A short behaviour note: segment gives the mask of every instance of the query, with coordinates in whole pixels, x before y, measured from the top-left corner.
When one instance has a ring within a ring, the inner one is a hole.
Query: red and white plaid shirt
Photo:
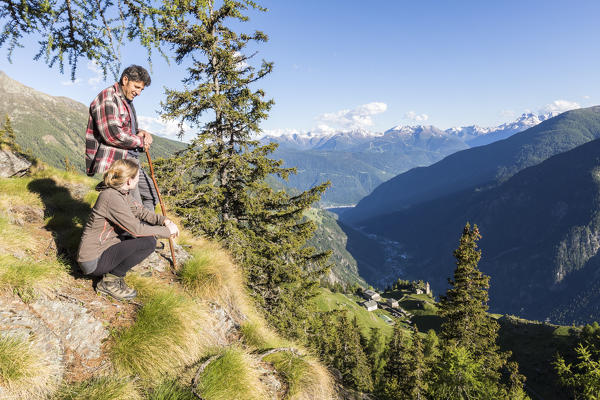
[[[86,168],[86,173],[91,176],[97,173],[104,173],[114,161],[126,158],[128,150],[143,147],[143,139],[133,134],[131,128],[131,119],[126,101],[118,82],[114,85],[102,91],[92,102],[89,109],[89,119],[86,134],[86,150],[85,154]],[[134,110],[130,102],[130,107]],[[137,127],[137,117],[135,123]],[[135,118],[135,110],[133,113]]]

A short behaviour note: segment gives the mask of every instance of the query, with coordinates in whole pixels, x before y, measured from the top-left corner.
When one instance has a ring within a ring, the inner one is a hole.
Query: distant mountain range
[[[65,168],[65,158],[83,174],[85,166],[84,162],[85,134],[88,118],[88,106],[68,98],[51,96],[26,86],[8,77],[4,72],[0,71],[0,123],[4,123],[4,116],[8,115],[11,119],[16,135],[17,142],[25,149],[29,149],[36,156],[51,165],[60,168]],[[185,147],[184,143],[160,137],[155,135],[153,144],[151,148],[151,155],[155,157],[163,157]]]
[[[303,190],[327,180],[333,184],[323,197],[322,204],[328,206],[353,205],[380,184],[413,167],[429,165],[455,152],[500,140],[536,125],[556,115],[555,113],[540,115],[529,113],[523,115],[513,122],[490,128],[483,128],[476,125],[448,129],[444,131],[432,126],[396,126],[382,133],[378,133],[360,130],[332,133],[313,132],[274,136],[263,136],[262,142],[277,142],[280,146],[273,156],[284,160],[286,166],[293,166],[297,168],[298,174],[289,178],[289,186]]]
[[[369,282],[396,271],[404,278],[429,280],[437,293],[443,293],[454,268],[452,250],[457,247],[462,227],[467,222],[478,224],[483,236],[480,245],[482,252],[481,269],[491,276],[490,305],[492,310],[537,319],[549,318],[560,323],[587,322],[600,318],[600,106],[564,113],[502,141],[456,153],[429,167],[413,169],[383,184],[354,209],[342,214],[342,221],[349,222],[370,237],[384,238],[402,251],[402,260],[394,271],[382,268],[365,277]],[[353,257],[359,260],[381,258],[381,251],[372,245]]]

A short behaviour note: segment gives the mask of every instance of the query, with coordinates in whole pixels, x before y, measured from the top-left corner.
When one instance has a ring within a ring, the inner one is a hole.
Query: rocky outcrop
[[[0,148],[0,178],[17,177],[24,176],[29,170],[32,165],[32,163],[23,157],[17,155],[8,149]]]

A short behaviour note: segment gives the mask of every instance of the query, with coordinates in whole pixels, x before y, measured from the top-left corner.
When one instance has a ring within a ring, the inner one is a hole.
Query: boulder
[[[4,148],[0,148],[0,177],[4,178],[13,177],[17,177],[24,176],[29,170],[32,165],[32,163],[23,157],[16,154],[9,150]]]

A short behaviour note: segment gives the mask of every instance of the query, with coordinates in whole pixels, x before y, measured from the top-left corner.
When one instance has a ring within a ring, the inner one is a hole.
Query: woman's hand
[[[165,221],[165,225],[169,230],[172,238],[174,238],[178,237],[179,233],[179,230],[177,226],[171,221],[167,219]]]

